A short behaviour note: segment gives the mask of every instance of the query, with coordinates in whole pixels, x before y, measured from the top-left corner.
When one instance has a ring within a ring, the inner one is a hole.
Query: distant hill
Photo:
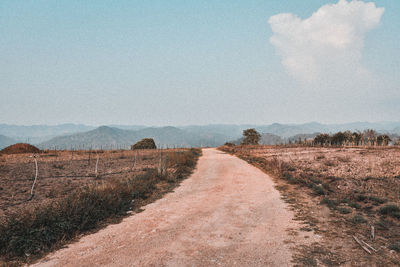
[[[273,145],[284,144],[285,142],[285,140],[279,136],[273,134],[267,133],[263,133],[261,136],[260,142],[259,143],[263,145]]]
[[[4,148],[14,144],[18,142],[17,141],[4,135],[0,135],[0,150]]]
[[[78,124],[44,125],[22,126],[14,125],[0,124],[0,134],[7,136],[13,139],[17,142],[27,142],[42,147],[65,147],[78,146],[87,148],[91,146],[121,146],[128,147],[131,143],[136,142],[140,138],[150,137],[155,139],[156,142],[167,146],[217,146],[223,144],[228,141],[239,140],[242,136],[243,129],[254,128],[261,133],[266,133],[280,137],[286,142],[291,138],[297,138],[301,135],[312,135],[315,133],[333,133],[348,130],[354,131],[358,130],[373,129],[381,133],[394,134],[400,134],[400,122],[379,122],[375,123],[365,122],[358,122],[339,124],[324,124],[316,122],[300,124],[287,124],[275,123],[268,125],[261,125],[243,124],[239,125],[231,124],[194,125],[177,127],[168,126],[164,127],[148,127],[140,125],[107,125],[108,129],[103,127],[96,127]],[[279,139],[273,136],[264,135],[264,142],[269,145],[276,142],[280,143]]]
[[[87,131],[95,128],[96,127],[79,124],[72,124],[48,125],[40,125],[24,126],[18,125],[0,124],[0,134],[5,135],[18,141],[31,143],[36,144],[50,139],[57,136]]]
[[[221,144],[226,140],[224,136],[216,135],[198,134],[180,129],[175,127],[152,127],[141,129],[136,131],[126,130],[105,126],[100,127],[87,132],[55,137],[48,141],[39,144],[38,147],[43,149],[56,147],[58,149],[83,148],[87,149],[90,148],[97,149],[101,148],[105,149],[118,148],[129,148],[131,145],[144,138],[153,138],[158,146],[169,147],[213,146],[217,146]]]

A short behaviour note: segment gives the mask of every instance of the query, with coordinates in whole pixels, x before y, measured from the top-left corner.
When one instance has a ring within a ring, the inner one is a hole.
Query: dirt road
[[[289,229],[298,229],[299,225],[292,220],[293,214],[281,199],[270,178],[258,169],[237,158],[213,149],[204,149],[195,173],[181,184],[173,193],[167,194],[164,198],[144,207],[144,211],[126,218],[119,224],[111,225],[97,233],[86,236],[65,248],[51,254],[36,265],[39,266],[95,266],[99,265],[118,266],[269,266],[291,266],[292,253],[290,247],[295,239],[304,238],[300,235],[289,235]]]

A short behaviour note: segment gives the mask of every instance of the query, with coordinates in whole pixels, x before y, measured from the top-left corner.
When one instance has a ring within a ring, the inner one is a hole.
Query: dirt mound
[[[39,153],[40,151],[41,150],[32,145],[24,143],[18,143],[7,147],[0,151],[0,153],[7,154],[13,154],[30,153]]]
[[[144,138],[136,143],[136,144],[131,146],[132,151],[133,150],[138,149],[155,149],[157,148],[155,143],[153,139],[151,138]]]

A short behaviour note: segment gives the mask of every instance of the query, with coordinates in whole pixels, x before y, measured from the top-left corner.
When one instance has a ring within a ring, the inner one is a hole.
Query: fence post
[[[38,176],[38,166],[36,156],[36,154],[33,155],[33,156],[35,164],[35,177],[31,190],[30,196],[28,200],[29,202],[34,196],[34,189]]]
[[[96,151],[97,157],[95,168],[95,175],[97,179],[98,176],[98,165],[99,159],[99,155]]]

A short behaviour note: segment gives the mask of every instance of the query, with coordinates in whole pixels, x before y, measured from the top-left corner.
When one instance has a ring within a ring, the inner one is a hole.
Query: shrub
[[[326,198],[323,198],[320,203],[321,204],[325,204],[331,209],[336,209],[336,208],[339,203],[337,200],[330,199]]]
[[[389,246],[389,249],[394,250],[398,252],[400,252],[400,241],[398,241],[394,243]]]
[[[153,138],[145,138],[139,141],[135,144],[131,146],[131,150],[140,149],[155,149],[157,148]]]
[[[351,220],[354,224],[366,223],[368,221],[360,214],[358,214],[354,216]]]
[[[400,219],[400,208],[398,206],[391,204],[389,205],[385,205],[385,206],[380,208],[379,211],[381,214],[390,216],[394,217],[398,219]]]
[[[318,195],[325,195],[325,192],[323,188],[321,187],[323,186],[312,184],[312,187],[311,187],[314,192]]]
[[[348,214],[352,212],[352,210],[348,208],[344,207],[340,207],[337,209],[340,213],[344,214]]]
[[[375,204],[382,204],[388,201],[386,200],[388,199],[383,199],[375,196],[371,196],[370,195],[369,200],[373,201]]]
[[[231,142],[227,142],[223,145],[225,146],[229,146],[230,147],[235,146],[235,144]]]

